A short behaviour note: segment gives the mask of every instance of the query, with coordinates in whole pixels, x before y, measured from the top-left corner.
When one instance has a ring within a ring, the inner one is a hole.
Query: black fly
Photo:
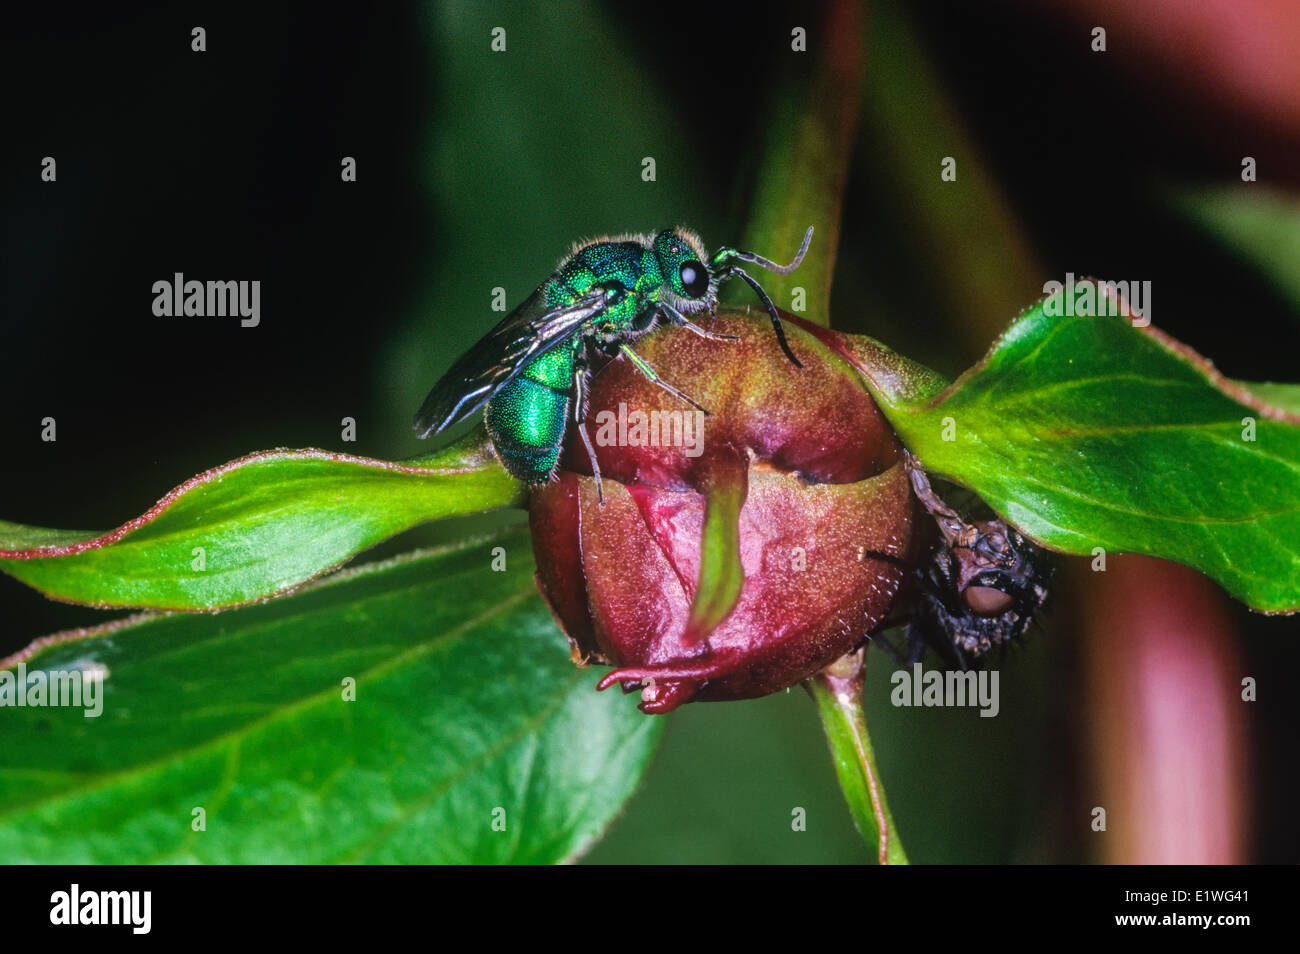
[[[1053,567],[1049,555],[999,518],[968,522],[936,494],[918,460],[906,451],[905,458],[915,495],[938,526],[939,537],[919,568],[914,568],[910,598],[903,617],[907,624],[905,654],[878,635],[873,638],[901,662],[919,662],[927,648],[935,652],[949,669],[976,669],[993,647],[1006,647],[1021,638],[1046,600]]]

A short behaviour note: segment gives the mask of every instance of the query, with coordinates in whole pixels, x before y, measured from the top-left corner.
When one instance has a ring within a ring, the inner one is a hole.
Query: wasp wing
[[[414,427],[421,438],[438,433],[458,423],[482,407],[500,387],[520,373],[529,363],[570,338],[582,324],[606,308],[604,291],[595,291],[569,304],[557,307],[546,303],[539,288],[454,363],[427,395],[415,419]]]

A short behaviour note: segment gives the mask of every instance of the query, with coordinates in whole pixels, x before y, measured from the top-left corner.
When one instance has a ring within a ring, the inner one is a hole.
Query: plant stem
[[[788,69],[781,76],[781,89],[767,121],[767,136],[758,170],[750,219],[743,233],[743,246],[784,261],[798,246],[804,232],[811,224],[816,231],[804,263],[796,273],[785,275],[765,274],[762,284],[779,308],[795,309],[794,288],[804,288],[803,317],[823,327],[830,327],[830,289],[838,244],[843,203],[860,102],[864,67],[861,5],[853,0],[835,0],[827,6],[826,20],[813,31],[826,39],[826,49],[804,69]]]
[[[869,847],[874,848],[880,864],[907,864],[908,860],[888,806],[879,771],[876,765],[862,703],[865,667],[864,649],[859,650],[844,657],[804,684],[816,702],[834,761],[838,778],[856,825]]]

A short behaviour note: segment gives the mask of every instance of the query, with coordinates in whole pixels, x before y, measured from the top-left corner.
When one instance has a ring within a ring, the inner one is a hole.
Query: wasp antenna
[[[788,265],[780,265],[756,253],[741,250],[725,249],[718,254],[725,252],[727,258],[735,258],[758,265],[763,268],[778,274],[789,274],[799,267],[809,248],[814,228],[810,226],[804,236],[802,244],[795,257]]]
[[[787,266],[777,266],[770,262],[766,262],[762,265],[769,270],[781,274],[789,274],[799,267],[809,249],[814,229],[811,225],[806,232],[800,247],[794,259]]]
[[[780,345],[787,357],[796,367],[803,368],[802,364],[794,354],[789,345],[784,332],[782,323],[772,302],[760,285],[753,277],[738,267],[734,267],[728,272],[739,277],[753,289],[760,299],[768,312]]]

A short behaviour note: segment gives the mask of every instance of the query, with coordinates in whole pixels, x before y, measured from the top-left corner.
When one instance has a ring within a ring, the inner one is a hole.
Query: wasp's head
[[[686,230],[678,228],[661,231],[654,239],[653,250],[663,275],[666,288],[671,294],[670,304],[685,313],[711,311],[716,307],[717,285],[710,271],[702,244],[697,236]]]

